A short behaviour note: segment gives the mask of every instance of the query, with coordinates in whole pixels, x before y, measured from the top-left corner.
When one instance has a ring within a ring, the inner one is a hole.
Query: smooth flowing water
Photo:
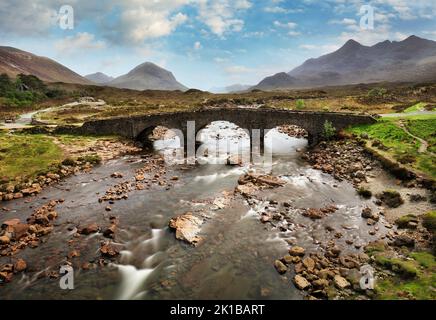
[[[205,164],[183,169],[177,166],[167,168],[167,176],[179,176],[177,183],[168,190],[157,187],[147,190],[130,192],[128,200],[119,201],[112,205],[112,212],[106,212],[104,203],[98,203],[97,198],[118,181],[110,176],[114,171],[123,173],[126,179],[134,176],[134,169],[142,166],[141,156],[131,156],[112,161],[94,169],[92,173],[75,176],[54,187],[45,190],[30,204],[35,208],[51,199],[64,198],[65,202],[57,208],[59,215],[54,230],[38,248],[22,250],[19,256],[26,260],[29,267],[27,273],[0,288],[0,299],[38,299],[301,299],[301,293],[292,286],[291,278],[279,276],[273,266],[273,261],[287,253],[291,241],[312,251],[321,250],[322,244],[333,239],[333,234],[325,231],[327,225],[345,234],[336,242],[341,243],[350,238],[355,243],[364,243],[376,238],[368,235],[368,227],[360,216],[361,208],[374,205],[370,202],[361,200],[349,183],[336,181],[330,176],[312,169],[299,159],[299,149],[305,149],[307,140],[291,138],[274,130],[268,134],[272,143],[265,145],[274,151],[272,174],[281,176],[288,182],[284,187],[263,191],[261,199],[250,204],[240,196],[227,203],[223,193],[233,191],[240,176],[249,169],[256,170],[256,166],[232,167],[213,164],[213,146],[217,146],[215,138],[209,144],[209,156],[204,158]],[[109,225],[109,216],[117,216],[119,220],[116,241],[124,246],[118,261],[106,267],[86,270],[80,268],[81,263],[91,261],[98,263],[98,251],[102,237],[98,233],[73,242],[74,226],[96,222],[101,226]],[[320,220],[313,221],[296,212],[285,227],[262,224],[259,220],[260,213],[268,209],[270,200],[291,202],[295,208],[321,207],[334,203],[340,208],[337,212]],[[200,235],[204,240],[197,248],[177,240],[167,226],[170,218],[188,211],[200,213],[206,220]],[[75,260],[75,290],[60,290],[58,279],[42,276],[41,270],[58,270],[73,248],[81,253]],[[242,139],[242,149],[249,147],[248,137],[228,124],[218,123],[203,131],[203,138],[219,134],[218,145],[237,145],[236,141]],[[2,220],[19,217],[23,220],[33,211],[29,204],[21,199],[10,204],[12,211],[3,213]],[[163,153],[178,141],[158,141],[155,146]],[[358,249],[344,244],[351,251]],[[4,258],[0,263],[8,262]]]

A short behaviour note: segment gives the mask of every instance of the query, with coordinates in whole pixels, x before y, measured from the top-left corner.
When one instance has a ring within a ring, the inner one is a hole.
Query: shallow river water
[[[234,167],[211,164],[205,164],[183,169],[177,166],[167,168],[167,176],[178,176],[179,180],[168,190],[158,187],[129,193],[129,199],[115,202],[110,213],[105,211],[106,203],[98,203],[97,198],[118,181],[110,176],[114,172],[122,172],[126,178],[133,177],[135,168],[141,167],[143,161],[140,156],[129,156],[109,162],[93,169],[91,173],[74,176],[55,186],[46,189],[29,203],[23,199],[7,204],[12,211],[1,213],[1,220],[18,217],[24,222],[34,209],[52,199],[64,198],[65,202],[56,208],[59,215],[53,232],[45,238],[45,242],[35,249],[26,248],[17,255],[28,262],[28,273],[15,277],[11,283],[0,286],[0,299],[301,299],[303,295],[293,286],[291,277],[280,276],[273,267],[274,260],[285,255],[291,242],[304,247],[310,252],[322,250],[323,244],[333,239],[347,251],[360,252],[354,246],[345,244],[345,240],[352,240],[354,244],[364,244],[376,238],[368,234],[369,227],[359,215],[364,206],[374,207],[371,201],[361,200],[349,182],[338,182],[328,175],[313,169],[300,160],[300,149],[304,149],[307,143],[305,139],[292,138],[274,131],[270,133],[274,153],[272,172],[288,182],[284,187],[262,191],[260,201],[249,204],[241,197],[237,197],[222,209],[212,203],[224,191],[233,191],[240,176],[249,169],[257,171],[256,167]],[[91,235],[71,246],[67,242],[73,238],[74,226],[96,222],[101,226],[109,225],[109,218],[112,214],[120,218],[116,239],[124,248],[118,261],[110,266],[88,270],[75,269],[74,290],[61,290],[57,279],[42,276],[41,270],[58,270],[73,248],[79,251],[75,266],[93,259],[97,262],[99,245],[103,238],[101,234]],[[340,210],[322,219],[313,221],[296,211],[285,229],[259,222],[260,213],[268,208],[269,200],[290,202],[296,208],[322,207],[334,203]],[[177,240],[167,226],[170,218],[188,211],[202,212],[206,220],[201,232],[203,241],[197,248]],[[212,137],[220,127],[220,143],[228,144],[225,132],[232,132],[235,141],[242,135],[221,122],[202,134]],[[334,239],[334,232],[326,232],[327,226],[343,233],[342,239]],[[155,146],[162,151],[172,143],[159,141]],[[248,147],[249,141],[245,137],[242,146]],[[9,262],[6,258],[1,258],[0,264]]]

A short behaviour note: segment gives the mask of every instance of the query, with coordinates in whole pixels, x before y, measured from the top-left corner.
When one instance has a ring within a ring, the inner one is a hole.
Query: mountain
[[[431,81],[436,80],[436,42],[415,36],[411,36],[400,42],[387,40],[371,46],[365,46],[353,40],[349,40],[338,50],[315,59],[310,59],[288,73],[288,79],[283,72],[265,79],[253,88],[267,90],[290,88],[303,88],[336,85],[381,82],[385,81],[392,82],[408,82]]]
[[[296,83],[296,79],[288,74],[284,72],[281,72],[269,77],[267,77],[264,79],[256,86],[252,89],[272,90],[281,88],[285,88],[293,86]]]
[[[210,92],[217,93],[225,93],[242,92],[247,90],[253,86],[251,85],[236,84],[232,85],[224,87],[214,87],[209,90]]]
[[[90,74],[85,76],[85,78],[95,83],[100,84],[105,84],[115,79],[114,78],[114,77],[109,76],[101,72],[97,72],[97,73]]]
[[[189,89],[178,82],[172,73],[150,62],[146,62],[136,67],[128,73],[116,78],[108,83],[106,85],[120,88],[124,88],[138,90],[180,90],[185,91]]]
[[[5,73],[11,77],[14,77],[21,73],[34,75],[44,81],[51,82],[59,82],[85,84],[92,84],[91,82],[80,75],[53,60],[11,47],[0,46],[0,74]]]

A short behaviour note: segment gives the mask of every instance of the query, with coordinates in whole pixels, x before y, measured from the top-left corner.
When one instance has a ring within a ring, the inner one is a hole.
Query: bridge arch
[[[78,133],[99,134],[116,134],[133,139],[142,139],[150,128],[158,126],[163,126],[172,129],[176,129],[183,133],[184,137],[184,146],[187,146],[186,141],[188,134],[191,134],[188,123],[193,121],[195,126],[194,135],[202,128],[208,124],[215,121],[221,120],[230,122],[250,131],[260,130],[262,138],[266,132],[264,131],[286,124],[292,124],[304,128],[308,133],[309,146],[313,146],[322,138],[323,126],[326,120],[331,122],[336,129],[340,130],[350,125],[375,123],[376,121],[372,116],[347,113],[296,111],[282,109],[264,108],[255,109],[251,108],[207,108],[199,110],[168,113],[163,113],[103,120],[98,120],[87,122],[81,127],[73,130]]]

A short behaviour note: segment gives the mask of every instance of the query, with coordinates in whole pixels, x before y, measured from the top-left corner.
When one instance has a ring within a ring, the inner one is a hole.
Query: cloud
[[[301,33],[297,31],[289,31],[287,34],[292,37],[296,36],[301,35]]]
[[[293,22],[282,23],[278,21],[275,21],[273,22],[274,26],[278,27],[283,28],[293,29],[297,27],[297,24]]]
[[[38,35],[45,34],[54,24],[57,11],[46,3],[45,2],[36,0],[29,4],[29,1],[20,0],[12,1],[6,1],[2,0],[0,3],[0,34],[27,35]]]
[[[263,8],[263,11],[269,13],[277,14],[278,13],[282,14],[295,13],[300,13],[305,11],[301,8],[291,9],[284,8],[280,6],[268,6]]]
[[[56,42],[55,44],[55,48],[59,54],[64,54],[83,53],[83,51],[86,51],[102,49],[106,47],[106,44],[102,41],[96,41],[94,35],[86,32],[80,32],[73,36],[69,36],[63,39]]]
[[[242,30],[245,22],[241,19],[237,18],[237,13],[242,10],[246,10],[252,7],[251,1],[243,0],[238,0],[234,1],[226,0],[198,0],[198,19],[210,28],[211,32],[218,36],[222,36],[226,33],[231,32],[238,32]]]
[[[220,64],[228,62],[229,60],[228,58],[216,57],[214,59],[215,62]]]
[[[128,40],[132,42],[140,43],[147,39],[159,38],[170,34],[180,25],[187,21],[188,17],[184,13],[179,12],[172,15],[170,10],[150,10],[149,6],[144,5],[132,8],[129,8],[122,12],[119,23],[120,30],[124,30]]]
[[[355,19],[345,18],[341,19],[343,20],[331,20],[330,19],[329,24],[333,24],[350,25],[355,25],[357,23]]]
[[[194,50],[198,50],[202,49],[202,45],[201,42],[197,41],[194,43]]]

